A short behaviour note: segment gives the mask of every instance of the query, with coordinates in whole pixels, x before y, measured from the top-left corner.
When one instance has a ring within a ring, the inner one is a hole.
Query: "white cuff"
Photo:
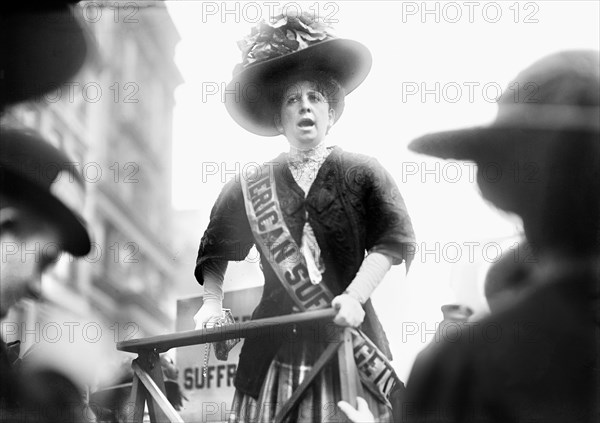
[[[376,252],[367,254],[357,274],[352,282],[346,290],[346,293],[358,300],[362,305],[368,300],[375,289],[380,283],[391,267],[392,263],[392,259],[386,255]]]

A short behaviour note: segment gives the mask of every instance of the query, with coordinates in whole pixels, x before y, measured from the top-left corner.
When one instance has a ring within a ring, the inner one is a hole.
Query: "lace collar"
[[[288,163],[293,166],[311,162],[322,163],[328,155],[329,151],[326,146],[325,142],[321,142],[320,144],[312,148],[305,150],[300,149],[294,146],[290,146],[290,150],[288,154]]]

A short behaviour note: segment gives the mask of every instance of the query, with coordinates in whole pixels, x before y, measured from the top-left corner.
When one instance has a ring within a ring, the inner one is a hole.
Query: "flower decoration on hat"
[[[293,52],[302,50],[316,43],[329,39],[335,38],[332,27],[323,22],[318,21],[315,17],[307,12],[303,12],[295,16],[282,14],[273,18],[271,23],[263,20],[253,27],[250,34],[238,42],[238,46],[242,52],[242,62],[236,66],[233,73],[236,74],[254,63],[286,55]]]

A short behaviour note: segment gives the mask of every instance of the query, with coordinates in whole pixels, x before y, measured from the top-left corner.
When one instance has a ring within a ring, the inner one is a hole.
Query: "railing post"
[[[140,368],[149,375],[163,394],[166,392],[164,382],[162,370],[160,363],[160,358],[158,353],[152,349],[151,351],[145,350],[140,352],[138,358],[136,361]],[[145,400],[147,401],[148,405],[149,416],[152,423],[165,422],[170,422],[170,419],[166,415],[153,397],[144,386]],[[135,375],[139,377],[134,370]]]
[[[147,391],[134,371],[133,375],[132,388],[130,396],[130,400],[123,411],[126,415],[126,421],[129,423],[142,423],[143,421]],[[133,362],[134,363],[138,362],[136,358]]]

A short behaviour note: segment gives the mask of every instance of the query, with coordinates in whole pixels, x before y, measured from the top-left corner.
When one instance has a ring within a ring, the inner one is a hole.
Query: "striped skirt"
[[[231,410],[229,423],[271,423],[277,414],[295,390],[303,381],[320,355],[328,347],[326,343],[304,339],[291,343],[285,343],[279,351],[270,366],[257,399],[236,390]],[[302,422],[306,423],[329,422],[347,422],[345,415],[337,408],[337,402],[341,400],[341,395],[337,354],[335,354],[331,360],[316,377],[300,399],[299,403],[288,415],[285,422]],[[365,398],[377,422],[392,422],[392,414],[391,409],[368,390],[363,388]]]

